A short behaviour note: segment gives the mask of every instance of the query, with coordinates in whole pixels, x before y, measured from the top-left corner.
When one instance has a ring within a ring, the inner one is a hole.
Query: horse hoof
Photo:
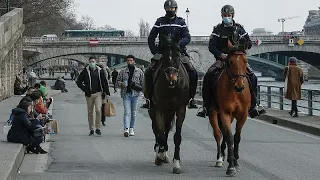
[[[240,166],[238,165],[236,165],[235,168],[238,173],[240,170]]]
[[[169,157],[167,155],[163,161],[165,163],[169,163]]]
[[[223,162],[218,162],[217,160],[215,167],[222,167],[223,166]]]
[[[233,166],[232,168],[228,168],[226,172],[227,176],[235,176],[236,172],[236,170]]]
[[[155,158],[155,163],[158,167],[159,166],[163,165],[164,161],[159,158]]]
[[[173,170],[173,174],[181,174],[181,169],[176,167],[174,167]]]

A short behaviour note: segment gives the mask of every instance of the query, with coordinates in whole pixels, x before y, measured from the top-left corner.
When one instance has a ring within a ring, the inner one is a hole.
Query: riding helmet
[[[235,12],[233,7],[230,5],[224,5],[221,10],[221,13],[229,13],[233,15],[234,17]]]

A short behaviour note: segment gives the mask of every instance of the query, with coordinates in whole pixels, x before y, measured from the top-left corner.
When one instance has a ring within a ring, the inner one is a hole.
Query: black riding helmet
[[[230,5],[224,5],[221,10],[221,12],[222,14],[227,13],[232,14],[233,18],[235,14],[234,8]]]
[[[166,0],[164,4],[164,9],[166,10],[168,8],[178,8],[177,2],[174,0]]]
[[[178,6],[176,1],[174,0],[166,0],[164,4],[164,8],[166,11],[166,13],[168,17],[172,17],[175,16]],[[175,11],[168,11],[168,8],[176,8]]]

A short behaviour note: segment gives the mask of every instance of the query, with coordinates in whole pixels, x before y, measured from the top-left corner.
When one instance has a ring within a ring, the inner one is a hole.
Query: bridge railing
[[[285,99],[284,87],[277,86],[259,85],[258,86],[258,93],[257,95],[258,103],[268,108],[273,108],[281,110],[290,110],[291,108],[291,100]],[[302,89],[302,91],[301,100],[298,100],[298,107],[302,108],[298,111],[300,111],[307,114],[311,116],[314,115],[320,115],[320,90],[304,89]],[[198,85],[197,93],[200,97],[201,96],[202,86],[202,80],[199,80]]]
[[[49,42],[87,42],[92,39],[96,39],[101,42],[119,41],[122,42],[147,42],[148,37],[103,37],[99,38],[87,37],[24,37],[24,42],[36,43]],[[274,36],[250,36],[250,37],[253,42],[259,39],[263,42],[282,42],[287,41],[288,38],[284,36],[280,35],[276,35]],[[306,42],[316,42],[320,41],[320,36],[295,36],[299,39],[303,39]],[[192,36],[190,41],[197,42],[207,42],[211,39],[210,38],[209,36]]]

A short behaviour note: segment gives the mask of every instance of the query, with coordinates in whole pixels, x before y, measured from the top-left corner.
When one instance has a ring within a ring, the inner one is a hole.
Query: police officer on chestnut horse
[[[233,45],[237,43],[242,44],[247,44],[249,49],[251,48],[252,44],[248,34],[243,27],[243,26],[237,23],[233,20],[235,12],[233,7],[230,5],[224,5],[221,10],[222,22],[215,26],[211,35],[209,43],[209,51],[215,56],[216,60],[214,64],[210,67],[205,75],[202,88],[203,106],[203,111],[197,113],[197,116],[204,117],[208,116],[210,111],[211,99],[214,98],[210,96],[212,83],[216,82],[220,75],[224,67],[225,60],[228,58],[229,49],[228,46],[228,39]],[[257,101],[256,97],[257,89],[257,78],[250,68],[249,64],[247,64],[248,70],[247,74],[249,78],[250,83],[251,103],[251,107],[249,111],[249,114],[251,118],[267,113],[263,107],[259,110],[256,107]],[[235,42],[236,39],[239,42]]]
[[[187,26],[184,19],[176,16],[178,6],[176,0],[166,0],[164,4],[164,8],[166,12],[165,16],[158,18],[155,24],[152,29],[148,38],[148,43],[151,53],[155,56],[151,59],[151,63],[145,71],[145,98],[147,99],[146,103],[141,107],[150,109],[152,106],[151,97],[153,93],[153,73],[159,63],[158,62],[162,57],[161,53],[163,49],[163,45],[161,37],[165,37],[171,34],[180,34],[181,39],[180,42],[181,55],[181,59],[188,73],[190,90],[189,95],[190,100],[189,103],[188,108],[197,108],[194,99],[196,92],[198,77],[197,72],[189,60],[190,58],[186,51],[186,46],[190,43],[191,37]],[[155,41],[159,33],[159,44],[156,48]]]

